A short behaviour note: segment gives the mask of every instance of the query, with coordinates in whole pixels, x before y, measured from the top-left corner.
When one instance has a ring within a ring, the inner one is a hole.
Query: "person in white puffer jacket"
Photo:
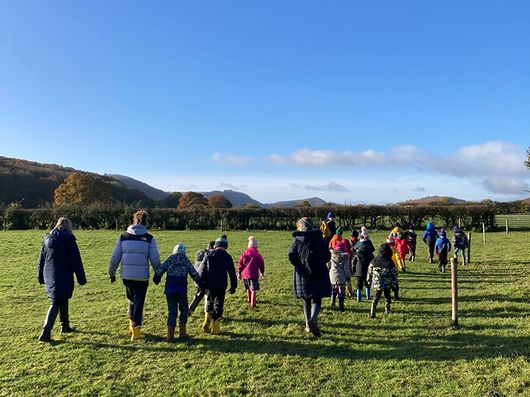
[[[111,282],[115,282],[117,269],[121,261],[120,275],[126,289],[126,293],[129,303],[128,308],[129,330],[132,341],[141,338],[141,329],[143,314],[143,309],[150,276],[149,262],[155,271],[161,265],[159,252],[156,240],[152,235],[147,232],[147,212],[142,209],[133,214],[133,224],[128,227],[126,232],[122,233],[118,239],[114,248],[110,261],[109,270],[108,274]]]

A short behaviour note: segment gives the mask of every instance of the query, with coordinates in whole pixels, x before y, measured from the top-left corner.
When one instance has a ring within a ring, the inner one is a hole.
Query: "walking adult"
[[[80,285],[86,284],[86,278],[80,254],[73,231],[73,224],[68,218],[60,217],[52,231],[44,236],[38,266],[38,280],[41,285],[45,285],[47,295],[52,300],[45,319],[43,328],[38,340],[42,342],[51,342],[51,334],[57,315],[60,314],[61,332],[66,333],[75,331],[70,327],[69,314],[69,299],[73,296],[74,284],[74,272]]]
[[[133,214],[133,224],[128,227],[126,231],[119,236],[111,256],[108,274],[112,283],[116,281],[116,271],[121,261],[121,266],[120,275],[126,290],[126,295],[129,302],[128,307],[129,331],[131,335],[131,342],[141,338],[141,328],[143,317],[143,309],[150,277],[149,262],[155,271],[161,266],[160,256],[156,239],[147,231],[147,227],[148,213],[142,209]]]
[[[433,263],[434,254],[436,241],[439,237],[437,232],[433,223],[427,223],[426,228],[422,236],[422,239],[427,246],[428,248],[429,259],[429,263]]]
[[[330,261],[331,255],[326,242],[323,237],[320,229],[316,228],[310,218],[305,217],[298,220],[296,224],[297,230],[292,233],[293,239],[291,246],[288,253],[289,261],[294,265],[294,292],[296,299],[303,299],[303,308],[305,320],[305,331],[309,332],[318,337],[322,334],[318,326],[318,319],[323,297],[329,297],[331,294],[331,284],[326,263]]]

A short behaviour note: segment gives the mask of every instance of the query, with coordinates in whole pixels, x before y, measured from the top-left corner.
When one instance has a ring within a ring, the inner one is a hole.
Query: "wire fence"
[[[506,229],[506,231],[515,230],[513,231],[520,230],[530,230],[530,214],[511,214],[507,215],[495,215],[495,221],[496,227],[501,230]]]

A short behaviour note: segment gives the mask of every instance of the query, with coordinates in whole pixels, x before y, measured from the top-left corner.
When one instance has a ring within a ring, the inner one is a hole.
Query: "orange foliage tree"
[[[213,208],[232,208],[232,204],[225,196],[221,195],[213,195],[208,198],[208,205]]]
[[[188,209],[193,207],[202,206],[208,206],[208,200],[202,194],[195,192],[185,192],[180,199],[178,207],[179,210],[184,209]]]
[[[81,172],[74,172],[67,177],[62,184],[58,186],[54,193],[54,202],[55,206],[59,206],[67,204],[71,204],[83,206],[99,202],[113,202],[112,187],[110,183],[95,175]]]

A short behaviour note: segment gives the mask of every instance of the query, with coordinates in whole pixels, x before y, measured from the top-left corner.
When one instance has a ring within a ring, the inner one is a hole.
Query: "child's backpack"
[[[466,233],[456,233],[454,237],[454,247],[460,249],[464,249],[468,248],[468,240],[466,235],[464,234]]]
[[[303,264],[306,271],[310,278],[316,279],[320,277],[327,271],[327,267],[322,258],[321,248],[318,240],[314,241],[305,242],[302,248],[300,256],[301,263]]]
[[[329,227],[329,223],[327,221],[323,221],[320,227],[320,229],[324,238],[326,240],[332,237],[332,233]]]

